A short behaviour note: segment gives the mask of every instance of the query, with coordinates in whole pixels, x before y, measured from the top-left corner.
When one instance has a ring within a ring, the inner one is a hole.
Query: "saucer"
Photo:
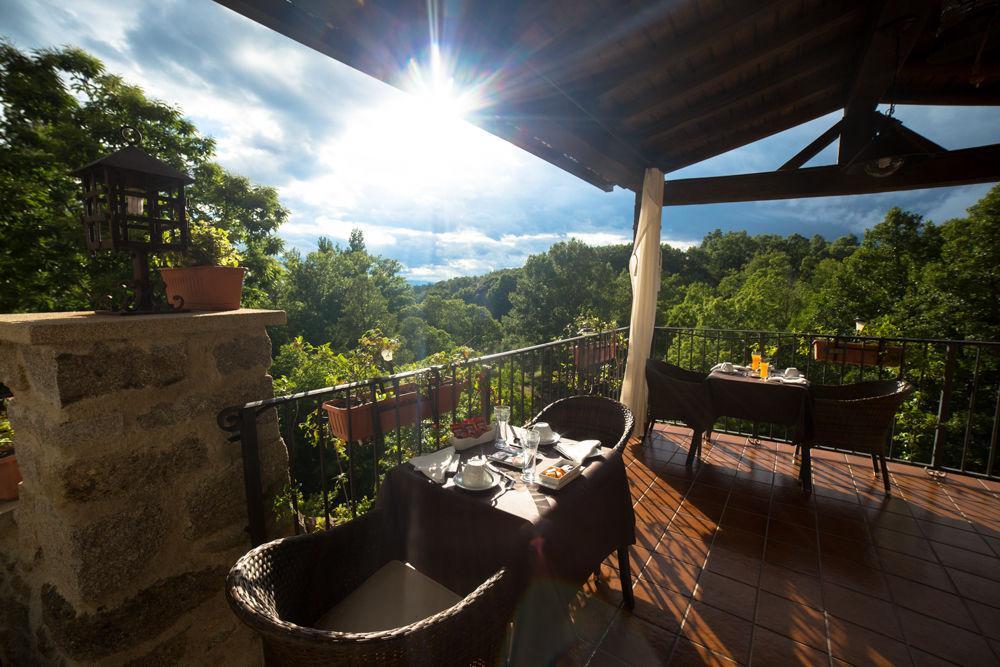
[[[561,435],[554,432],[552,438],[548,440],[542,441],[539,442],[539,446],[549,446],[557,444],[561,439]]]
[[[502,476],[487,468],[486,473],[488,476],[488,482],[482,486],[467,486],[462,479],[463,475],[461,471],[452,478],[456,486],[466,491],[475,492],[485,491],[494,488],[499,482]]]

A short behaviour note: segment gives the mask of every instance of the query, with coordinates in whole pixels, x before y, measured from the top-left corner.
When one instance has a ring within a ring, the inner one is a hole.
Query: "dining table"
[[[521,481],[521,471],[496,466],[503,474],[497,487],[477,493],[458,489],[451,474],[440,485],[406,462],[388,471],[375,502],[392,518],[405,541],[406,560],[420,571],[461,595],[469,593],[502,566],[516,572],[520,592],[511,651],[511,664],[542,664],[554,659],[575,641],[568,617],[568,605],[581,586],[611,553],[618,553],[626,605],[632,605],[627,546],[635,543],[635,526],[632,502],[621,451],[601,446],[595,457],[585,460],[581,475],[557,490]],[[544,470],[562,456],[552,447],[541,446],[536,471]],[[497,447],[492,442],[460,451],[462,461],[491,453]]]
[[[749,373],[714,370],[706,378],[714,418],[729,417],[753,422],[755,435],[758,423],[778,424],[792,429],[792,441],[797,447],[801,447],[802,457],[800,468],[800,477],[806,490],[811,487],[810,460],[808,447],[803,447],[812,431],[811,409],[812,403],[807,382],[786,382],[779,380],[766,380]]]

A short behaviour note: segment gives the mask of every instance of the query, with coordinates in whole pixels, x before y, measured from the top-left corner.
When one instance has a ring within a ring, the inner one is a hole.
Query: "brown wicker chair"
[[[885,458],[885,447],[895,415],[900,406],[915,390],[908,382],[887,380],[865,382],[846,385],[815,385],[809,388],[812,399],[812,434],[804,444],[802,479],[807,489],[811,488],[811,464],[808,450],[811,446],[822,445],[871,454],[874,472],[877,478],[880,466],[886,494],[892,493]]]
[[[529,424],[541,421],[546,422],[559,434],[573,440],[595,439],[600,440],[603,446],[613,448],[617,456],[621,456],[634,425],[634,418],[630,409],[618,401],[598,396],[574,396],[555,401],[541,410]],[[634,603],[628,545],[618,545],[617,556],[620,565],[619,572],[625,607],[629,609],[634,608]]]
[[[646,363],[645,372],[649,396],[647,422],[644,432],[644,442],[656,421],[680,421],[693,430],[692,438],[686,462],[690,466],[697,455],[700,459],[703,435],[710,439],[714,423],[711,400],[705,374],[687,370],[659,360],[649,359]]]
[[[255,548],[238,560],[227,577],[227,596],[231,607],[241,620],[261,636],[267,665],[427,665],[454,664],[491,666],[500,662],[508,622],[512,618],[517,590],[509,570],[500,569],[453,607],[410,625],[382,632],[350,633],[327,631],[309,627],[327,610],[359,586],[389,560],[401,558],[400,548],[386,532],[381,511],[376,509],[348,523],[323,532],[280,539]]]

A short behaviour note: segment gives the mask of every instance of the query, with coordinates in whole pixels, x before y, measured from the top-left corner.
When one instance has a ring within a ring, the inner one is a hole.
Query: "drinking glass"
[[[509,406],[499,405],[494,407],[494,413],[498,426],[497,445],[502,447],[507,445],[505,435],[511,412],[511,408]]]
[[[533,428],[526,429],[522,445],[523,464],[522,469],[522,480],[529,483],[537,482],[537,476],[535,472],[535,460],[540,440],[540,433]]]
[[[751,370],[756,372],[759,368],[761,363],[761,354],[755,353],[751,355]]]
[[[769,375],[769,362],[764,360],[760,360],[759,365],[760,375],[761,379],[767,379]]]

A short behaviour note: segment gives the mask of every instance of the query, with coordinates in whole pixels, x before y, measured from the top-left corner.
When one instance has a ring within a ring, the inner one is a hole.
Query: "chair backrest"
[[[624,405],[617,401],[605,397],[580,395],[558,400],[543,408],[530,423],[541,421],[549,423],[555,431],[569,438],[578,440],[592,438],[600,440],[603,446],[617,449],[621,449],[630,436],[634,423],[632,412]]]
[[[705,430],[711,427],[713,420],[710,397],[705,374],[690,371],[662,361],[649,359],[646,364],[645,372],[648,390],[649,419],[680,421],[695,429]]]
[[[837,446],[848,450],[882,453],[896,413],[901,405],[914,392],[914,387],[906,381],[883,380],[841,385],[814,385],[810,387],[812,402],[811,420],[813,433],[810,439],[817,444]]]

